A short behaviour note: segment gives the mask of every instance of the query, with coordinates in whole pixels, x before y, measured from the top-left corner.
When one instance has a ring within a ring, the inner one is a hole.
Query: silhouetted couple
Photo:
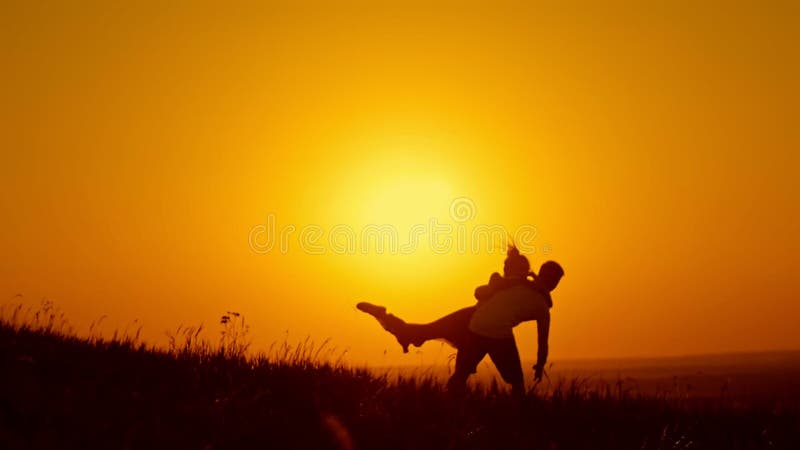
[[[404,352],[408,352],[408,345],[420,346],[429,339],[445,339],[457,349],[456,368],[448,383],[448,390],[461,394],[466,389],[466,381],[487,353],[491,358],[504,380],[512,386],[512,394],[519,395],[524,393],[524,379],[519,355],[512,329],[521,322],[532,320],[537,321],[538,339],[537,363],[534,367],[536,381],[541,380],[548,354],[548,340],[552,302],[550,293],[558,284],[564,273],[560,265],[552,261],[543,263],[538,275],[530,271],[530,263],[513,245],[508,251],[502,276],[493,272],[488,285],[479,286],[475,291],[477,305],[461,309],[433,322],[425,324],[411,324],[387,312],[385,307],[363,302],[358,304],[357,308],[374,316],[385,329],[396,337]]]

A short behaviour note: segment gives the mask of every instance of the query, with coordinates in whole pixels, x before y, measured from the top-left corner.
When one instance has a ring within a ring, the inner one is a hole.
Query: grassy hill
[[[522,401],[511,398],[493,385],[471,391],[465,399],[450,398],[435,378],[377,376],[365,369],[349,367],[310,344],[283,347],[267,356],[245,356],[245,347],[235,335],[217,347],[192,340],[194,330],[186,330],[169,349],[154,349],[130,337],[82,338],[48,327],[21,326],[7,321],[0,323],[0,447],[8,449],[67,449],[231,449],[235,448],[286,449],[692,449],[800,448],[800,424],[796,404],[750,404],[709,399],[693,401],[685,396],[646,395],[611,386],[590,386],[576,380],[530,392]]]

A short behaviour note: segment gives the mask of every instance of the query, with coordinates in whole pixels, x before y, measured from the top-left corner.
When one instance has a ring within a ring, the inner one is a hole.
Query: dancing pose
[[[512,393],[519,394],[524,393],[524,383],[519,355],[512,330],[519,323],[530,320],[537,320],[538,340],[537,362],[534,368],[536,380],[541,380],[548,353],[548,341],[550,321],[550,309],[553,305],[550,293],[558,284],[564,272],[558,263],[551,261],[543,263],[538,275],[531,272],[528,259],[511,246],[504,263],[504,274],[493,273],[488,284],[475,289],[477,304],[454,312],[427,324],[408,323],[393,314],[388,314],[385,307],[364,302],[357,304],[357,308],[375,317],[386,330],[395,336],[406,353],[409,345],[421,346],[426,340],[439,339],[447,341],[457,349],[456,368],[448,383],[448,388],[454,391],[463,391],[469,376],[476,371],[478,363],[488,354],[505,381],[512,385]]]

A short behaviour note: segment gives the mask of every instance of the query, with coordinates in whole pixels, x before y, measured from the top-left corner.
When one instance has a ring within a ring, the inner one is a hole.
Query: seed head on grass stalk
[[[250,325],[246,324],[244,316],[238,312],[228,311],[222,315],[220,321],[222,328],[219,343],[219,354],[225,357],[235,359],[240,359],[244,358],[251,344],[251,340],[248,338]]]

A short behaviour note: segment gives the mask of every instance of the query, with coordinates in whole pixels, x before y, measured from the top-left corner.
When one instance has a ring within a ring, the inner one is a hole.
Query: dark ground
[[[472,392],[462,400],[448,398],[437,380],[405,378],[395,381],[340,364],[323,362],[318,349],[286,346],[280,357],[245,358],[188,341],[167,351],[154,350],[131,339],[83,339],[4,324],[0,326],[0,449],[88,449],[221,449],[244,448],[275,449],[667,449],[800,449],[800,418],[794,398],[773,389],[773,395],[757,401],[727,397],[643,393],[620,384],[587,384],[578,378],[528,394],[521,402],[492,387]]]

